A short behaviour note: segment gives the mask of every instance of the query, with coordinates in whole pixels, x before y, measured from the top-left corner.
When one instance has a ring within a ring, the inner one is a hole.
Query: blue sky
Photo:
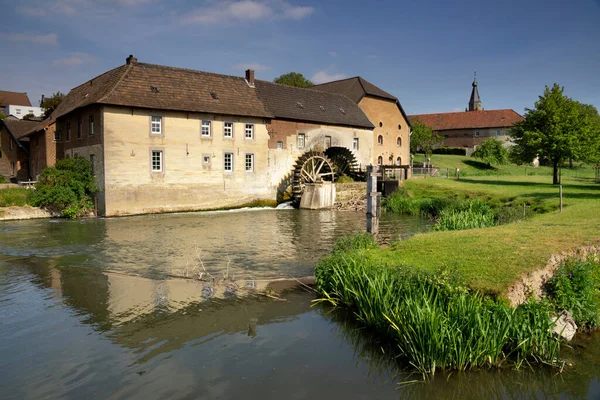
[[[408,114],[463,111],[469,100],[473,71],[477,71],[480,94],[485,109],[511,108],[520,113],[532,105],[546,86],[558,82],[569,97],[600,108],[600,0],[453,1],[253,0],[24,0],[17,2],[2,1],[3,23],[0,27],[0,90],[23,91],[28,93],[33,104],[37,104],[42,93],[65,92],[91,78],[124,63],[127,55],[134,54],[140,61],[241,76],[247,67],[254,67],[258,79],[271,80],[282,73],[294,71],[320,82],[359,75],[398,97]]]

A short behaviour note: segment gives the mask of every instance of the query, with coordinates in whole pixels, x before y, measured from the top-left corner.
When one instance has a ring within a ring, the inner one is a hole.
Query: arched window
[[[398,125],[398,130],[401,130],[401,124]]]
[[[397,137],[397,146],[400,147],[401,147],[402,143],[402,141],[401,137]]]
[[[402,165],[402,161],[401,157],[397,157],[396,161],[396,165],[398,166]]]
[[[383,123],[381,122],[379,122],[379,127],[382,127],[383,125]]]
[[[377,139],[378,145],[383,145],[383,136],[381,135],[379,135]]]
[[[379,156],[377,161],[378,165],[382,165],[383,163],[383,157],[381,156]]]

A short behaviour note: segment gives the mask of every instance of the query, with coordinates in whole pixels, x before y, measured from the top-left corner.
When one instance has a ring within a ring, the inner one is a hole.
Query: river
[[[310,307],[315,295],[301,290],[287,291],[282,302],[263,297],[208,290],[203,282],[178,277],[201,272],[216,276],[228,276],[243,285],[273,278],[311,276],[316,260],[327,252],[338,237],[365,229],[364,213],[297,210],[244,210],[225,212],[168,214],[107,219],[14,221],[0,223],[0,399],[68,398],[152,399],[357,398],[371,399],[396,398],[600,398],[600,337],[580,334],[574,346],[563,354],[573,365],[560,374],[551,369],[473,372],[439,376],[427,383],[402,384],[419,378],[401,371],[391,360],[381,356],[374,341],[342,317],[323,307]],[[386,240],[400,240],[427,229],[429,222],[417,218],[385,215],[379,226]]]

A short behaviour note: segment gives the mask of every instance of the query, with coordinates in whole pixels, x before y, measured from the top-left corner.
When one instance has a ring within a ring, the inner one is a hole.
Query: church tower
[[[476,80],[476,74],[475,72],[474,79],[474,80],[472,84],[472,91],[469,103],[469,106],[468,111],[479,111],[483,110],[482,105],[482,103],[480,99],[477,86],[478,86],[478,84]]]

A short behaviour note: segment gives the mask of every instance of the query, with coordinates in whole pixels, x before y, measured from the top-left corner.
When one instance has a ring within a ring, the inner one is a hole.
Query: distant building
[[[408,165],[410,161],[410,135],[411,129],[409,120],[397,98],[359,76],[351,78],[335,81],[313,86],[313,89],[342,94],[348,97],[360,107],[375,127],[373,132],[374,138],[374,149],[373,160],[379,165]]]
[[[509,130],[515,123],[525,119],[512,109],[490,110],[484,110],[478,91],[478,82],[474,79],[468,107],[464,112],[458,112],[410,115],[409,119],[414,123],[418,121],[423,123],[431,128],[443,137],[443,147],[463,147],[472,150],[487,139],[494,138],[508,144],[510,140]]]
[[[7,91],[0,91],[0,111],[7,116],[11,115],[21,120],[25,115],[32,114],[36,117],[41,117],[43,114],[42,107],[33,107],[26,93],[13,92]]]
[[[23,136],[32,128],[40,122],[34,121],[27,121],[19,120],[11,115],[0,122],[0,175],[4,176],[13,182],[27,180],[30,178],[29,169],[29,138]]]
[[[22,136],[20,140],[29,139],[29,173],[32,179],[37,180],[43,169],[48,166],[54,166],[56,162],[57,154],[63,151],[62,144],[56,134],[56,122],[49,118],[34,125]]]

